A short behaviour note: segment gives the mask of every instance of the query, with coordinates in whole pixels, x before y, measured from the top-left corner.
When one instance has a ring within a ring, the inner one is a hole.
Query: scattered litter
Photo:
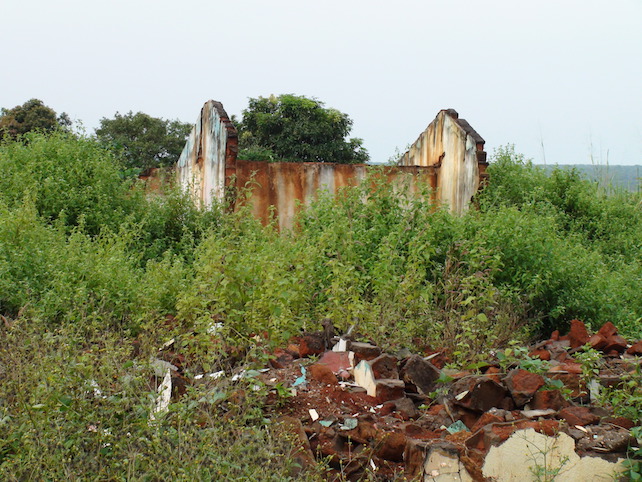
[[[464,391],[455,396],[455,399],[459,401],[463,399],[467,394],[468,396],[469,390],[465,390],[467,391]]]
[[[223,323],[219,322],[214,322],[216,323],[211,323],[206,330],[208,334],[212,335],[216,334],[222,329],[223,325]]]
[[[159,351],[166,349],[172,346],[175,342],[175,338],[172,338],[163,344]]]
[[[222,377],[225,373],[223,370],[220,371],[207,374],[208,377],[215,379]],[[207,375],[201,374],[197,375],[195,375],[194,378],[195,380],[199,380],[205,377]]]
[[[165,376],[166,370],[177,371],[178,369],[176,366],[166,361],[155,358],[153,358],[150,363],[152,368],[153,368],[156,376],[161,377]]]
[[[457,433],[464,431],[469,431],[465,424],[460,420],[458,420],[452,424],[448,427],[446,429],[450,434],[454,434]]]
[[[587,429],[582,426],[578,425],[575,425],[575,428],[588,434],[590,432]]]
[[[263,368],[258,370],[256,370],[260,373],[265,373],[271,370],[269,369],[271,368]]]
[[[425,359],[423,360],[428,361],[436,357],[441,354],[441,352],[437,352],[423,358]]]
[[[333,352],[343,352],[347,351],[347,342],[344,338],[340,338],[338,342],[339,343],[336,343],[332,349]]]
[[[107,398],[102,392],[99,387],[98,383],[95,380],[91,379],[93,380],[89,380],[89,385],[92,390],[93,396],[97,398],[103,398],[103,399]]]
[[[156,419],[155,414],[163,413],[168,410],[169,404],[171,397],[172,384],[171,377],[171,370],[168,368],[166,372],[162,383],[158,388],[158,396],[156,402],[156,406],[150,414],[150,421],[155,421]]]
[[[355,418],[347,418],[343,421],[345,422],[338,427],[342,430],[351,430],[357,427],[359,421]]]
[[[311,419],[313,422],[319,419],[319,417],[318,412],[314,409],[309,409],[309,412]]]
[[[252,369],[250,370],[242,370],[238,373],[233,376],[231,380],[234,382],[244,378],[252,378],[256,377],[260,375],[260,371]]]
[[[301,366],[301,376],[296,379],[292,386],[295,387],[306,383],[306,371],[305,367]]]
[[[553,409],[542,409],[540,410],[525,410],[521,411],[521,414],[528,418],[532,418],[530,419],[551,415],[557,413],[557,411]]]
[[[325,427],[330,427],[334,422],[335,421],[329,420],[320,420],[319,423],[320,424]]]
[[[370,459],[370,464],[374,472],[375,471],[378,469],[378,468],[372,459]]]
[[[597,379],[593,379],[588,382],[587,386],[589,390],[589,392],[590,400],[593,402],[598,400],[600,395],[600,384],[598,380]]]

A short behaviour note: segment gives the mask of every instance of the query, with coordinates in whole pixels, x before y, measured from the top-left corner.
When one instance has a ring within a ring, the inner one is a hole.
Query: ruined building
[[[341,187],[357,184],[365,178],[369,169],[377,169],[392,182],[406,173],[411,174],[410,190],[417,190],[422,182],[431,187],[434,200],[448,206],[452,212],[461,213],[468,209],[472,197],[485,181],[487,164],[483,140],[475,130],[452,109],[442,110],[399,161],[397,166],[376,167],[363,164],[342,164],[311,162],[298,163],[237,160],[237,132],[220,102],[210,100],[204,104],[178,162],[178,179],[182,187],[191,192],[196,202],[208,208],[214,200],[222,200],[229,185],[233,182],[238,186],[244,186],[252,180],[251,209],[257,218],[267,221],[273,208],[278,219],[280,229],[290,227],[294,218],[298,204],[308,205],[321,189],[334,193]]]

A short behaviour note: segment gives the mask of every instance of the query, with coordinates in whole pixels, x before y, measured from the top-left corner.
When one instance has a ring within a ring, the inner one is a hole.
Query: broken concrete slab
[[[441,371],[418,355],[413,355],[404,361],[400,373],[400,378],[411,388],[415,388],[420,393],[427,395],[434,390],[435,382],[439,378]]]
[[[554,438],[538,433],[531,428],[514,432],[506,442],[499,446],[491,447],[485,459],[482,471],[484,476],[498,482],[529,480],[540,478],[574,481],[612,481],[615,474],[620,473],[624,469],[621,464],[622,458],[616,464],[597,457],[580,457],[575,451],[575,443],[572,438],[564,433],[559,433]]]
[[[439,443],[431,446],[425,460],[424,467],[424,482],[473,482],[472,478],[460,460],[458,450],[454,445],[447,443]]]

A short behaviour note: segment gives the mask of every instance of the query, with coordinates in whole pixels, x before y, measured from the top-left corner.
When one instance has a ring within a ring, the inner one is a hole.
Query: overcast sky
[[[229,114],[240,114],[249,97],[291,93],[315,97],[349,115],[354,121],[353,135],[362,138],[374,162],[382,162],[414,141],[441,108],[454,108],[485,138],[487,151],[508,143],[537,162],[562,163],[642,164],[642,0],[541,0],[536,2],[427,0],[420,1],[328,0],[321,2],[265,0],[194,1],[136,0],[0,0],[0,107],[12,107],[34,97],[84,123],[90,133],[103,117],[112,117],[115,112],[142,111],[154,116],[193,122],[206,99],[220,100]]]

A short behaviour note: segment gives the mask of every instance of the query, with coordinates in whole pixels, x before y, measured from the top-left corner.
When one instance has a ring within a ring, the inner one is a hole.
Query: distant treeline
[[[606,187],[611,186],[615,188],[622,188],[634,192],[639,192],[642,188],[642,166],[638,165],[627,166],[623,165],[604,165],[582,164],[574,165],[537,165],[549,171],[557,168],[569,170],[574,168],[584,177],[589,180],[597,182],[602,186]]]

